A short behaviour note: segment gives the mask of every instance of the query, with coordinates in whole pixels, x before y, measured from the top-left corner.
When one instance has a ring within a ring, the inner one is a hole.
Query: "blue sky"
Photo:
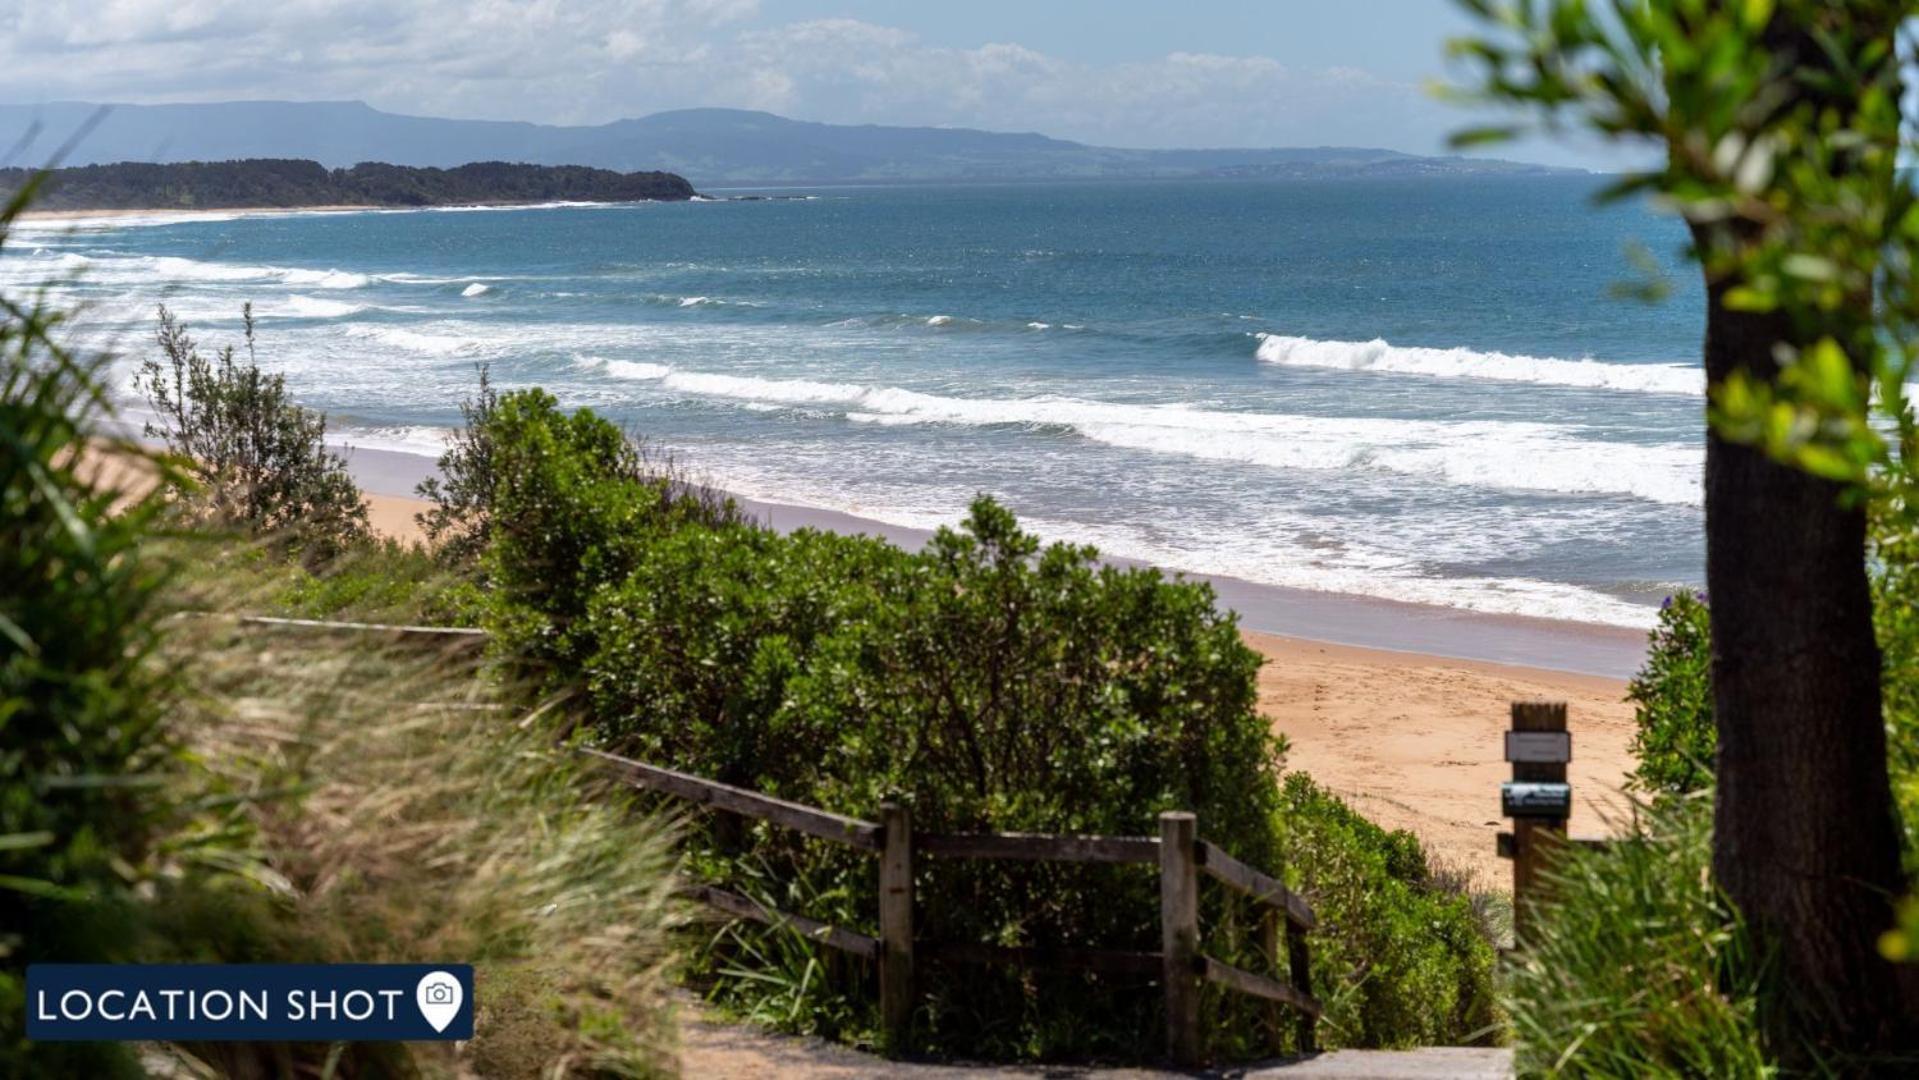
[[[1139,147],[1353,145],[1435,153],[1468,115],[1431,99],[1426,87],[1445,73],[1443,42],[1470,27],[1449,0],[962,0],[279,0],[0,0],[0,100],[141,102],[255,99],[364,100],[386,110],[423,115],[584,124],[702,105],[763,109],[802,119],[1032,131],[1099,144]],[[1607,157],[1535,142],[1502,153],[1533,160],[1604,165]]]

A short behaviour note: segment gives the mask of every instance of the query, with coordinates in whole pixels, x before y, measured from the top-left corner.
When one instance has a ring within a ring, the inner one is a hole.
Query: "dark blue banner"
[[[472,1038],[474,1008],[472,967],[464,964],[159,965],[44,964],[27,967],[27,1036],[38,1041],[166,1040],[379,1041],[463,1040]]]

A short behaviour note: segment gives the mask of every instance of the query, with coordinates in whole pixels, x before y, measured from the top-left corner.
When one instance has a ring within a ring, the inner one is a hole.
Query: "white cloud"
[[[185,101],[251,98],[363,99],[382,109],[420,114],[586,124],[696,104],[762,108],[806,119],[1028,130],[1104,144],[1146,146],[1360,144],[1429,151],[1458,119],[1414,87],[1350,68],[1293,69],[1265,57],[1172,52],[1155,59],[1103,66],[1073,62],[1009,42],[962,49],[926,42],[911,32],[847,18],[763,26],[752,0],[43,0],[0,0],[0,100]]]

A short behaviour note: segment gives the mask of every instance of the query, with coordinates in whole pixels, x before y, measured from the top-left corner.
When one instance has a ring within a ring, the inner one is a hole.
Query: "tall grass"
[[[1735,910],[1711,880],[1711,802],[1701,795],[1641,807],[1630,834],[1602,849],[1566,848],[1547,873],[1543,900],[1528,913],[1528,939],[1507,972],[1507,1002],[1516,1041],[1515,1070],[1521,1076],[1600,1077],[1763,1077],[1775,1073],[1760,1040],[1758,1022],[1764,967]]]
[[[252,876],[266,891],[172,908],[183,950],[207,959],[337,962],[472,962],[476,968],[476,1038],[457,1048],[418,1046],[398,1072],[525,1077],[578,1074],[657,1076],[675,1072],[669,984],[673,830],[663,818],[638,811],[622,791],[580,768],[558,738],[560,718],[515,712],[477,671],[474,652],[356,636],[265,630],[215,616],[180,621],[166,647],[181,663],[195,692],[173,718],[232,809],[231,828],[247,833]],[[183,584],[200,610],[270,610],[284,583],[270,560],[254,572],[200,572]],[[261,1064],[247,1046],[195,1048],[203,1058],[228,1071]],[[343,1066],[379,1074],[389,1070],[380,1047],[344,1049]],[[230,550],[199,565],[247,566],[245,551]],[[240,912],[241,918],[209,918],[209,912]]]

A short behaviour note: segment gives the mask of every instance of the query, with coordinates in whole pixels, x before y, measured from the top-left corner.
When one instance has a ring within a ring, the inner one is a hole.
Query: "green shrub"
[[[131,1071],[131,1056],[115,1044],[26,1044],[23,967],[39,962],[113,962],[137,959],[139,892],[167,854],[161,844],[180,813],[160,786],[178,762],[162,721],[171,695],[169,679],[149,661],[158,642],[164,569],[141,552],[141,539],[161,508],[154,498],[126,494],[98,477],[88,446],[155,468],[136,447],[102,442],[96,429],[108,411],[96,363],[71,356],[48,336],[61,317],[43,306],[0,303],[0,1073],[7,1075],[102,1075]],[[0,244],[21,202],[0,210]]]
[[[230,344],[209,359],[163,305],[156,337],[161,356],[145,359],[136,381],[160,420],[146,425],[147,436],[160,439],[198,482],[189,494],[192,505],[214,522],[327,557],[368,536],[367,507],[341,456],[325,447],[326,417],[290,401],[282,375],[263,373],[256,363],[254,326],[250,305],[243,307],[245,361]]]
[[[1711,785],[1716,742],[1710,674],[1710,616],[1704,596],[1683,590],[1667,599],[1650,636],[1645,664],[1629,683],[1627,698],[1635,704],[1637,730],[1630,748],[1638,762],[1630,782],[1635,789],[1659,795],[1683,795]]]
[[[1710,679],[1710,625],[1705,598],[1682,592],[1667,602],[1650,637],[1647,661],[1629,685],[1628,699],[1635,703],[1637,730],[1631,747],[1637,759],[1631,786],[1655,796],[1682,795],[1707,789],[1712,785],[1716,737]],[[1889,514],[1877,513],[1874,520],[1874,565],[1871,579],[1876,632],[1882,654],[1882,692],[1888,744],[1888,767],[1904,830],[1904,849],[1908,872],[1919,872],[1919,533]]]
[[[586,410],[568,415],[546,391],[535,389],[500,395],[486,424],[495,481],[487,514],[492,525],[484,567],[495,601],[493,627],[517,676],[541,681],[551,688],[566,689],[591,647],[575,640],[575,630],[597,588],[623,580],[651,542],[684,521],[718,525],[739,518],[732,504],[686,482],[668,467],[652,460],[617,428]]]
[[[478,370],[478,390],[474,397],[461,402],[462,424],[455,432],[448,448],[437,461],[438,476],[429,477],[417,486],[416,494],[434,505],[415,516],[431,549],[446,563],[458,566],[474,565],[485,550],[490,526],[490,511],[498,476],[493,461],[492,424],[500,396],[492,387],[489,370],[484,364]]]
[[[1436,873],[1416,837],[1404,830],[1386,831],[1363,817],[1301,773],[1285,777],[1280,815],[1283,859],[1289,882],[1311,901],[1323,927],[1313,938],[1313,983],[1328,1009],[1322,1021],[1322,1040],[1329,1045],[1402,1047],[1493,1040],[1499,1032],[1493,984],[1494,954],[1471,898]]]
[[[1763,970],[1734,909],[1711,881],[1711,803],[1703,794],[1653,803],[1629,834],[1605,848],[1564,850],[1545,874],[1546,904],[1536,908],[1528,927],[1528,944],[1507,971],[1507,1004],[1515,1034],[1517,1075],[1581,1077],[1703,1076],[1759,1077],[1775,1072],[1761,1044],[1757,1019]]]
[[[871,538],[806,531],[785,535],[742,521],[730,505],[649,468],[615,428],[585,411],[568,415],[538,391],[501,396],[490,422],[494,469],[491,623],[512,660],[546,675],[546,689],[587,694],[597,742],[651,761],[844,813],[872,817],[882,799],[902,800],[921,831],[1031,831],[1152,835],[1161,810],[1194,809],[1205,837],[1254,865],[1277,865],[1285,828],[1276,778],[1283,746],[1254,707],[1258,661],[1207,586],[1099,564],[1091,548],[1040,544],[989,498],[915,554]],[[920,1048],[995,1057],[1144,1056],[1157,1051],[1160,993],[1152,981],[931,964],[923,971],[916,1037]],[[1485,1026],[1490,949],[1472,934],[1470,906],[1430,888],[1416,843],[1395,837],[1392,866],[1354,856],[1349,892],[1400,878],[1377,908],[1353,900],[1359,919],[1404,918],[1405,928],[1346,926],[1337,933],[1374,933],[1405,970],[1343,976],[1353,1041],[1414,1042],[1433,1032],[1456,1039]],[[921,932],[933,940],[1047,947],[1158,948],[1156,877],[1148,868],[929,860],[917,886]],[[789,942],[790,931],[735,928],[704,954],[715,998],[794,1028],[862,1040],[874,1021],[864,974]],[[700,873],[832,923],[869,929],[876,910],[871,860],[774,829],[722,826],[694,840]],[[1259,969],[1248,911],[1207,887],[1208,949],[1222,959]],[[1259,1049],[1256,1003],[1209,994],[1213,1051],[1233,1057]],[[1416,993],[1441,999],[1439,1018],[1408,1028]],[[1354,852],[1372,852],[1386,834],[1364,837],[1350,824],[1340,833]]]
[[[389,539],[378,539],[351,545],[323,564],[309,565],[278,560],[271,551],[257,548],[230,553],[227,559],[255,557],[262,576],[252,610],[306,618],[408,624],[474,626],[484,618],[481,591],[466,576],[420,548]]]

